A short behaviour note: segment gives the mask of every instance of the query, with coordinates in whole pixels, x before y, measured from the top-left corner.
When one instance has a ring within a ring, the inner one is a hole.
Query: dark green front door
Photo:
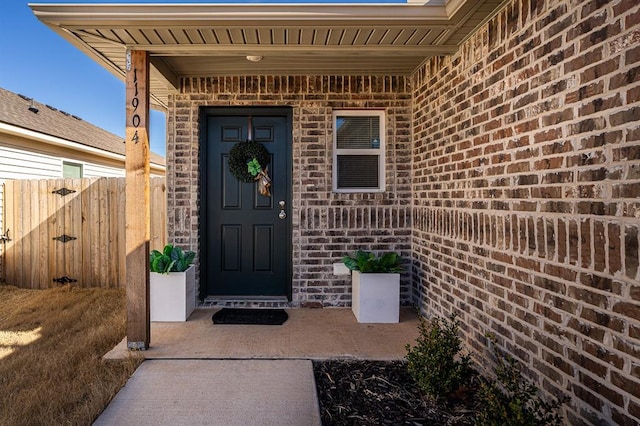
[[[202,118],[201,193],[201,295],[255,298],[274,297],[291,298],[291,228],[290,224],[291,184],[291,115],[289,109],[257,108],[208,108],[203,110]],[[230,171],[228,163],[229,152],[235,144],[242,143],[248,139],[262,143],[271,156],[268,171],[271,178],[271,197],[261,195],[255,182],[247,183],[239,181]]]

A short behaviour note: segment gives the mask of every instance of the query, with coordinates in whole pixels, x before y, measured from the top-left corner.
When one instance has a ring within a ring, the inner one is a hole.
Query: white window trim
[[[333,192],[338,193],[380,193],[385,192],[386,184],[386,159],[385,155],[386,151],[386,112],[383,110],[334,110],[332,114],[333,128],[332,182]],[[337,149],[337,134],[336,121],[338,116],[379,116],[380,140],[380,147],[376,149]],[[338,182],[337,159],[339,155],[378,155],[378,160],[379,184],[378,188],[338,188]]]

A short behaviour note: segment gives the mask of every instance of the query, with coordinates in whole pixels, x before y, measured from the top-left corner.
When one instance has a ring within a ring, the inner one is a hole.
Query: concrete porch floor
[[[211,318],[218,308],[196,309],[187,322],[151,323],[151,340],[149,349],[140,353],[147,359],[306,359],[310,360],[341,359],[396,360],[405,357],[407,343],[414,344],[418,334],[418,316],[412,308],[401,308],[399,324],[358,324],[350,308],[300,309],[287,309],[290,318],[281,326],[239,325],[213,325]],[[105,359],[118,359],[128,356],[125,339],[106,355]]]

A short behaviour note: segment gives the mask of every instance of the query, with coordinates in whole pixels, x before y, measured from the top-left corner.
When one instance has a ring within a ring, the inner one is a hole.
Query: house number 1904
[[[140,116],[137,112],[140,100],[139,99],[137,72],[137,68],[134,68],[133,73],[134,71],[133,87],[134,85],[134,95],[132,99],[131,103],[133,110],[132,124],[135,129],[134,133],[131,140],[136,144],[138,143],[139,139],[138,130],[141,120]]]

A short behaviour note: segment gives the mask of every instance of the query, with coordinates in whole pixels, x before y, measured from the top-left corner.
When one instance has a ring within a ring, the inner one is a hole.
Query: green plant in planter
[[[373,253],[361,250],[358,250],[353,257],[348,255],[343,258],[343,262],[351,271],[356,270],[365,273],[398,273],[403,271],[401,256],[397,253],[393,252],[386,253],[378,257]]]
[[[162,251],[154,250],[150,253],[150,270],[157,273],[166,274],[170,272],[184,272],[192,263],[195,257],[195,252],[191,251],[183,251],[180,247],[175,247],[171,244],[167,244]]]

